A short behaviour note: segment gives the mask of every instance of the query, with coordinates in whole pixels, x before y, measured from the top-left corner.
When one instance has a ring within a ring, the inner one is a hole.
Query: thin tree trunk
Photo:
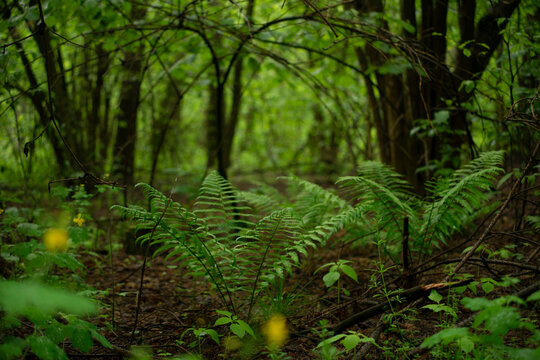
[[[143,51],[144,47],[142,41],[140,41],[136,50],[130,49],[124,52],[123,67],[123,77],[119,102],[119,112],[117,118],[117,130],[116,139],[114,147],[114,161],[113,170],[120,175],[124,184],[129,185],[134,184],[135,150],[137,131],[137,118],[139,103],[139,98],[142,79]],[[144,19],[145,14],[145,9],[133,4],[131,15],[133,21]]]

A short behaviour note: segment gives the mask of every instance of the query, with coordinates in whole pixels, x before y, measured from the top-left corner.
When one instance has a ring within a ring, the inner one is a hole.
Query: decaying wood
[[[427,296],[434,289],[441,291],[453,287],[457,287],[466,285],[472,281],[469,279],[464,281],[449,283],[438,283],[416,286],[412,288],[404,290],[398,294],[394,295],[388,300],[355,314],[336,325],[333,329],[334,334],[338,334],[341,333],[349,327],[368,319],[375,315],[382,313],[390,305],[394,306],[404,302],[411,302],[417,299]]]

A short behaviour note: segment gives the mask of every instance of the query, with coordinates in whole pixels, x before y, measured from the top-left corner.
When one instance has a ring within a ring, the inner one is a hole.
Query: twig
[[[440,283],[416,286],[398,293],[389,300],[385,301],[353,315],[336,325],[333,329],[334,334],[339,334],[349,327],[370,318],[371,317],[384,311],[385,308],[390,305],[396,305],[403,302],[403,298],[406,301],[413,301],[428,295],[432,289],[443,290],[453,287],[463,286],[471,282],[472,278],[467,280],[453,283]]]
[[[376,341],[382,332],[388,322],[384,321],[385,315],[382,315],[379,319],[379,320],[375,328],[371,333],[369,336],[370,337]],[[358,353],[356,358],[361,359],[363,359],[367,354],[367,353],[373,345],[371,342],[366,342],[362,347]]]
[[[176,183],[178,179],[176,176],[174,184],[170,192],[169,196],[169,200],[163,210],[160,217],[152,229],[149,240],[148,240],[145,252],[143,263],[141,270],[141,274],[140,278],[139,289],[137,294],[136,307],[135,319],[132,331],[130,338],[130,343],[132,342],[137,327],[140,309],[140,305],[142,296],[144,275],[149,251],[155,231],[162,220],[168,208],[172,202],[172,197]]]

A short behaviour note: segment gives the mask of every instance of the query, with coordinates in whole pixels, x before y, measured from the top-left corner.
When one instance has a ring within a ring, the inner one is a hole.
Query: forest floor
[[[415,276],[406,278],[400,265],[386,263],[383,278],[376,270],[379,256],[377,248],[372,245],[358,247],[338,241],[343,234],[338,234],[328,246],[311,255],[289,280],[285,292],[293,294],[294,302],[285,311],[291,336],[281,351],[291,359],[316,359],[322,357],[313,349],[341,322],[341,332],[354,331],[373,338],[380,348],[368,343],[358,346],[357,358],[431,358],[428,350],[418,347],[425,338],[441,330],[443,324],[458,324],[471,316],[471,312],[458,303],[461,296],[494,298],[512,294],[538,283],[540,262],[538,237],[524,232],[524,214],[530,209],[523,197],[515,196],[484,240],[481,249],[458,273],[471,275],[471,280],[480,282],[475,293],[470,288],[458,297],[444,282],[450,272],[464,256],[464,249],[472,245],[485,230],[490,218],[479,219],[474,226],[455,238],[449,240],[446,248],[434,252],[424,264],[413,258],[409,273],[421,272]],[[82,254],[81,258],[87,269],[85,281],[95,289],[102,291],[100,299],[104,306],[101,317],[93,321],[114,346],[113,350],[95,346],[88,355],[69,348],[65,349],[70,359],[102,358],[106,359],[123,358],[133,352],[134,347],[154,358],[168,357],[198,351],[189,347],[192,338],[186,336],[183,343],[178,341],[186,330],[193,328],[212,328],[217,317],[215,310],[220,308],[219,298],[211,293],[207,284],[187,276],[185,270],[167,262],[161,257],[148,257],[145,265],[144,255],[130,255],[120,248],[111,255],[106,252]],[[342,285],[350,294],[341,293],[338,301],[336,289],[327,290],[322,280],[323,272],[314,273],[317,267],[337,259],[349,260],[358,275],[358,283],[346,278]],[[202,340],[201,348],[204,359],[266,358],[259,348],[250,353],[232,350],[228,352],[207,337]],[[372,312],[345,325],[342,321],[386,301],[386,296],[398,289],[418,289],[410,298],[403,296],[401,301]],[[443,303],[450,305],[456,312],[456,318],[444,313],[437,313],[423,306],[435,303],[429,299],[430,286],[434,286],[444,297]],[[520,280],[509,287],[483,287],[487,279],[501,281],[506,275]],[[537,305],[522,310],[522,315],[534,321],[540,321]],[[353,351],[339,358],[354,359]],[[143,292],[137,307],[139,288]],[[499,200],[503,201],[507,194],[501,193]],[[516,332],[514,337],[520,338],[525,335]],[[140,285],[143,266],[142,288]],[[466,320],[461,326],[469,325]]]

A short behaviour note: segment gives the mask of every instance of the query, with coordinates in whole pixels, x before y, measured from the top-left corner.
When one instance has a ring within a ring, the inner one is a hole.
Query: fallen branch
[[[471,278],[463,281],[450,283],[438,283],[426,285],[421,285],[408,289],[404,290],[390,299],[353,315],[339,323],[332,329],[335,335],[343,332],[343,331],[351,326],[366,320],[375,315],[382,313],[389,305],[395,306],[404,301],[410,302],[426,296],[434,289],[441,290],[445,290],[451,287],[457,287],[466,285],[472,281]]]

